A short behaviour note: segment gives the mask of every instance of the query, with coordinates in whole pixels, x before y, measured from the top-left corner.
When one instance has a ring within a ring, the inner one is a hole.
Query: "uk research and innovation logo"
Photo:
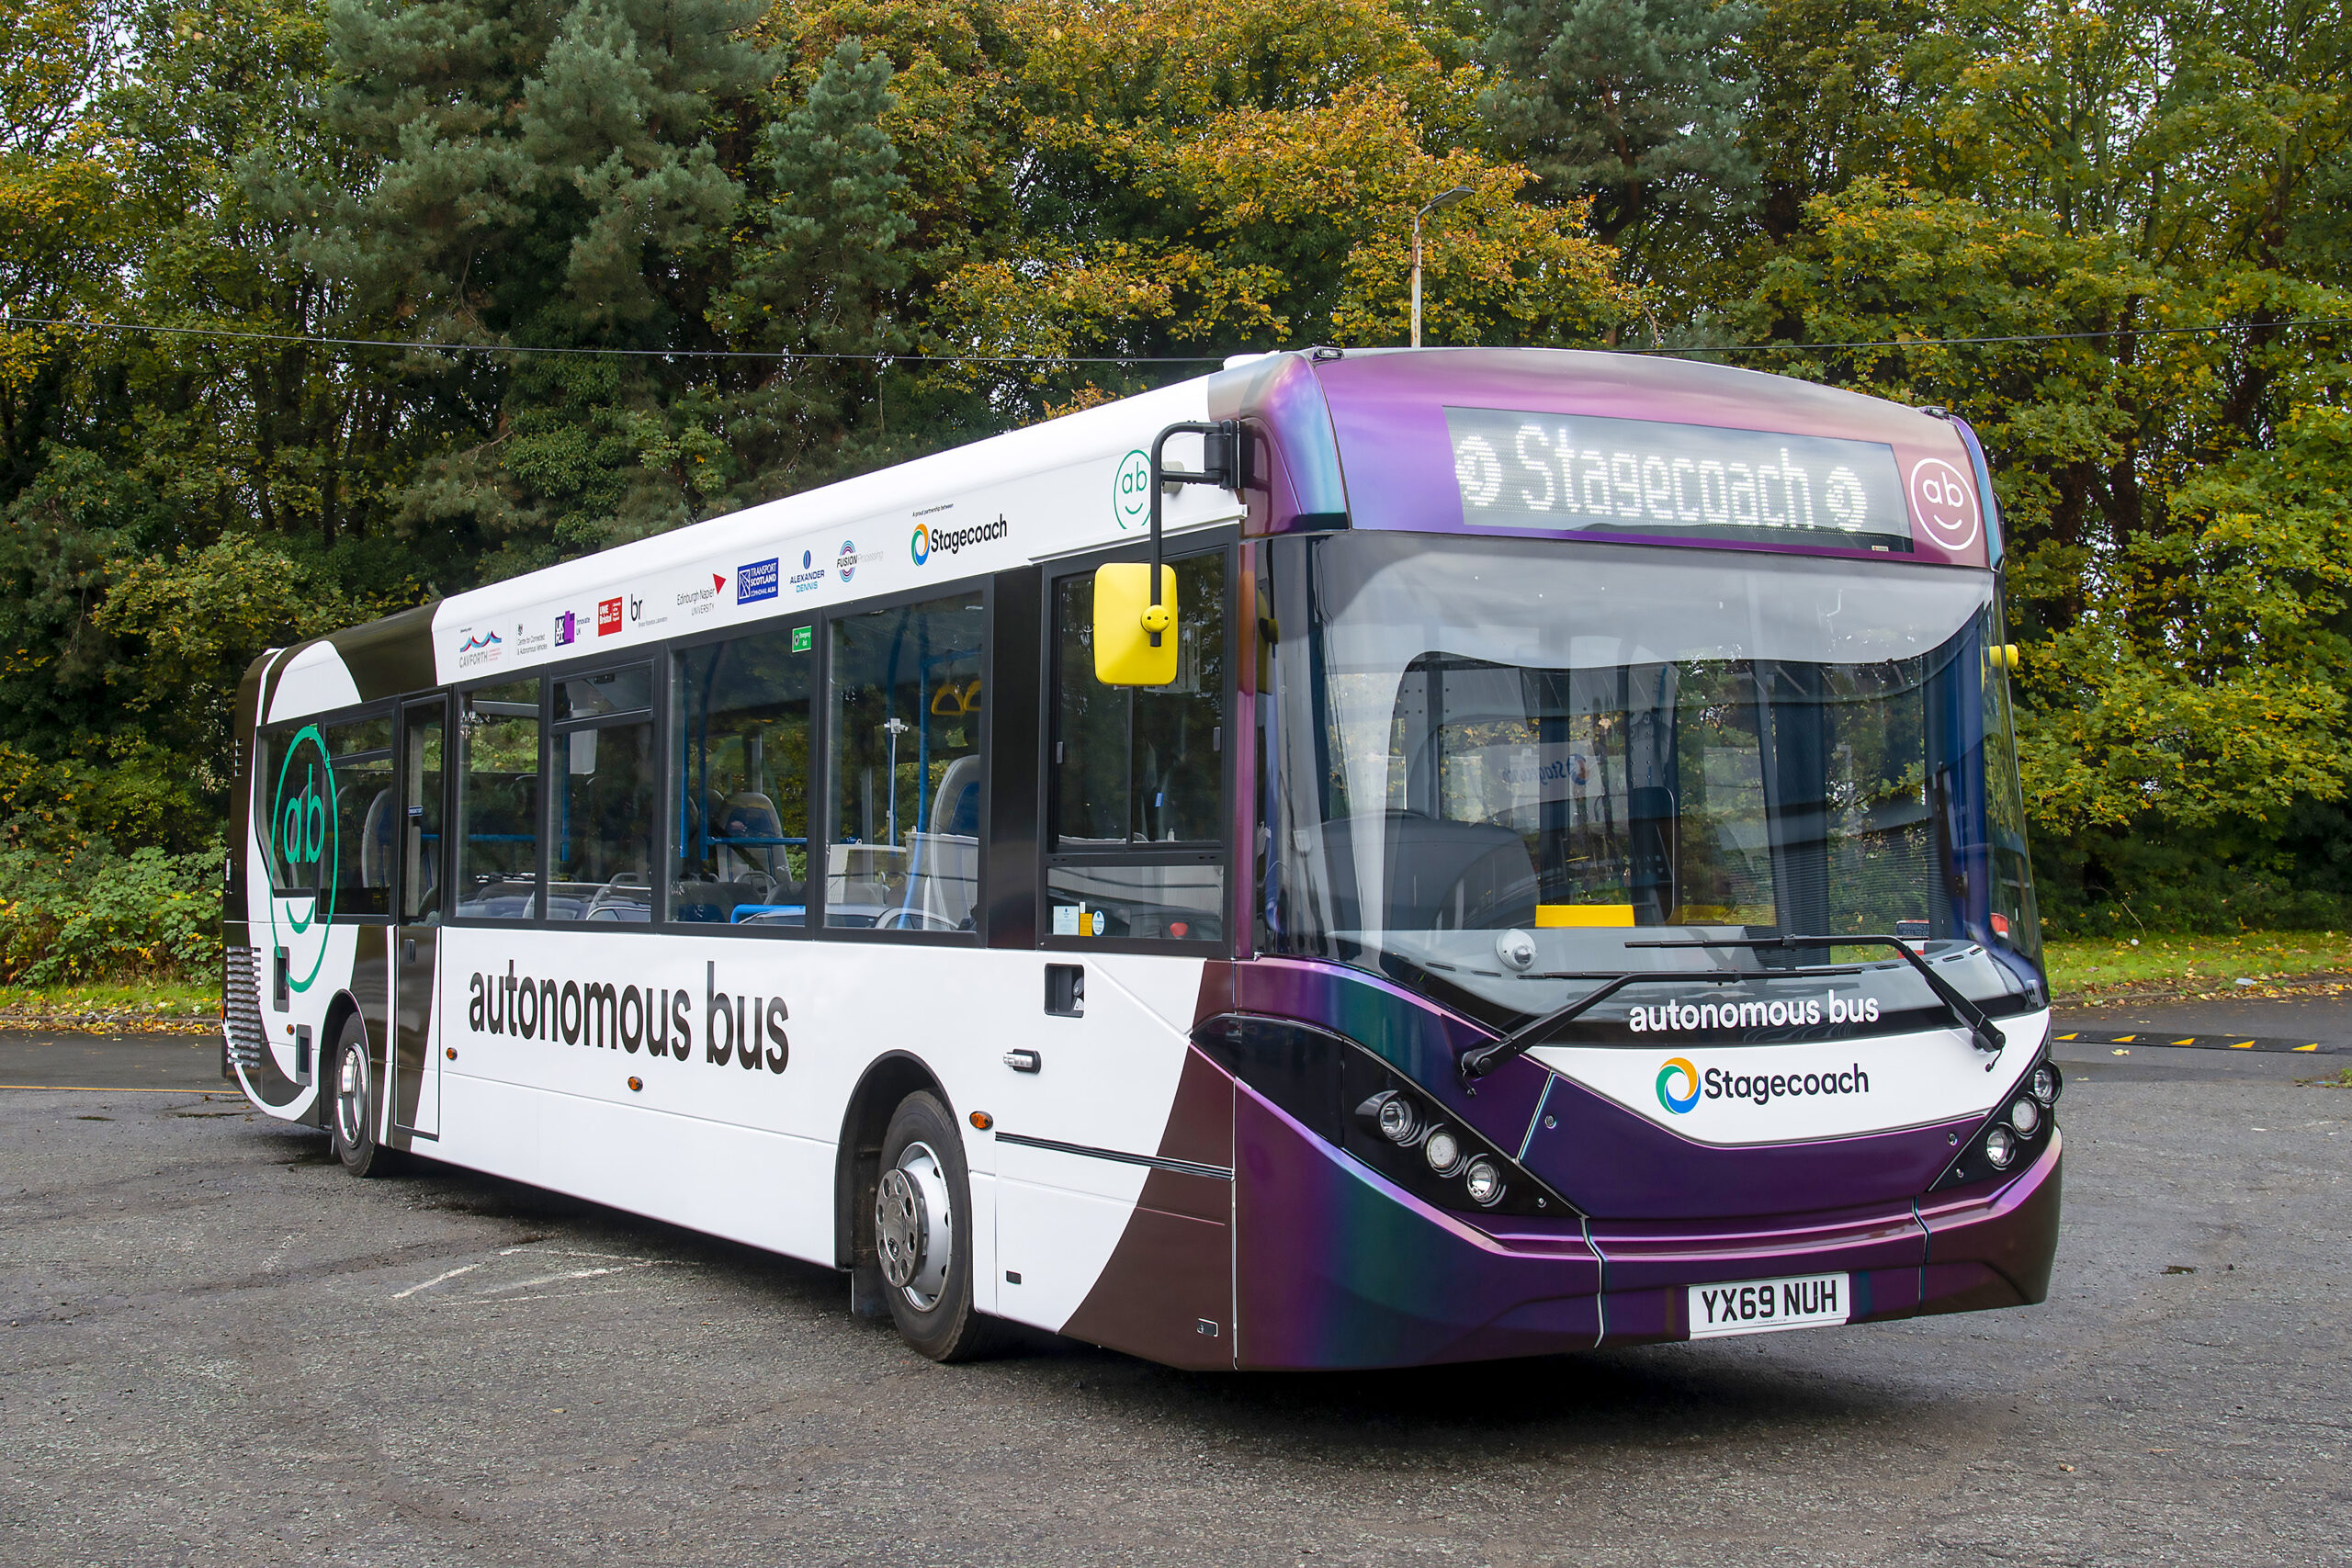
[[[579,634],[579,617],[575,612],[566,611],[554,616],[554,641],[557,646],[568,646],[576,641]]]
[[[1661,1105],[1669,1112],[1679,1115],[1690,1112],[1700,1099],[1701,1080],[1694,1064],[1684,1058],[1673,1057],[1666,1060],[1657,1076],[1656,1088]],[[1679,1094],[1668,1086],[1679,1076],[1688,1091]]]

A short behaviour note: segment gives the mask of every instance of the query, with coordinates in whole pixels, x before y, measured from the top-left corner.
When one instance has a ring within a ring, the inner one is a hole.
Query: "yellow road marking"
[[[2233,1043],[2230,1048],[2236,1049],[2253,1049],[2255,1042],[2251,1041]]]
[[[2315,1052],[2318,1048],[2318,1042],[2303,1045],[2290,1048],[2295,1052]]]
[[[2078,1033],[2070,1033],[2055,1037],[2059,1040],[2070,1042],[2075,1040],[2079,1037]]]
[[[2131,1036],[2121,1036],[2112,1037],[2116,1043],[2126,1043],[2136,1042],[2136,1035]]]
[[[2196,1042],[2194,1036],[2174,1041],[2172,1044],[2184,1046],[2192,1044]]]

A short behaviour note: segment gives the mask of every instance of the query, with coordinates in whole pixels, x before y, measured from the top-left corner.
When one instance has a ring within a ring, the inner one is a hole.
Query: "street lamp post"
[[[1421,345],[1421,298],[1422,250],[1421,220],[1431,212],[1449,208],[1473,194],[1469,186],[1457,186],[1433,197],[1418,210],[1413,220],[1413,246],[1411,274],[1411,346],[1417,348]]]

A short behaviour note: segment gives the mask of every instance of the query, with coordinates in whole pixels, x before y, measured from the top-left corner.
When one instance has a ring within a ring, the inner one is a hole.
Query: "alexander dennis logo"
[[[1657,1081],[1657,1092],[1663,1108],[1675,1114],[1686,1114],[1694,1108],[1700,1097],[1700,1077],[1695,1066],[1686,1058],[1675,1057],[1667,1060],[1659,1071]],[[1679,1093],[1670,1086],[1679,1078],[1684,1092]]]

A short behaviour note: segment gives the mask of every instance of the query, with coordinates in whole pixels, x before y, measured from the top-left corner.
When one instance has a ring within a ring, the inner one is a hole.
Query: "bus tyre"
[[[889,1311],[899,1333],[909,1345],[929,1359],[945,1363],[974,1359],[993,1347],[993,1322],[973,1308],[969,1182],[961,1141],[952,1115],[933,1094],[919,1090],[899,1102],[885,1136],[874,1203],[875,1242]]]
[[[326,1118],[334,1150],[347,1170],[359,1177],[379,1177],[390,1173],[397,1156],[378,1143],[371,1115],[371,1065],[366,1032],[361,1020],[355,1014],[345,1021],[335,1049],[332,1069],[322,1087],[328,1097]]]

